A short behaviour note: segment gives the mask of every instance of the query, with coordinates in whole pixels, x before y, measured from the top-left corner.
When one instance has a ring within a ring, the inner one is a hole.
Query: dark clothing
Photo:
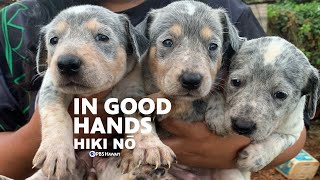
[[[39,86],[32,86],[35,84],[30,82],[31,77],[35,68],[34,58],[34,54],[36,51],[39,30],[41,26],[49,22],[51,18],[55,16],[57,12],[40,5],[38,1],[34,0],[24,0],[3,8],[1,12],[0,47],[0,131],[12,131],[17,129],[27,123],[33,113],[36,91],[38,90]],[[265,35],[265,34],[249,7],[240,0],[202,0],[206,3],[213,7],[222,7],[226,9],[232,21],[239,30],[240,35],[249,39],[260,37]],[[170,3],[173,0],[148,0],[138,6],[120,13],[128,14],[133,25],[136,25],[143,20],[150,9],[155,9],[163,7]],[[27,83],[32,85],[27,88],[23,85]]]

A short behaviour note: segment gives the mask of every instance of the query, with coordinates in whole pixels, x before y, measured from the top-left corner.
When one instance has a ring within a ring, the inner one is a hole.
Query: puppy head
[[[70,94],[92,94],[112,88],[125,74],[131,70],[137,61],[140,53],[137,44],[136,32],[132,27],[127,18],[123,15],[119,15],[101,7],[88,5],[72,7],[63,11],[59,14],[47,25],[43,28],[41,32],[37,58],[38,71],[43,70],[43,64],[47,64],[47,71],[50,75],[54,85],[64,92]]]
[[[317,70],[311,66],[308,60],[300,50],[290,43],[285,40],[278,37],[266,37],[244,42],[241,48],[231,61],[229,80],[226,85],[227,101],[227,114],[231,120],[227,121],[227,129],[232,129],[236,132],[247,136],[255,140],[262,140],[269,136],[275,129],[279,128],[287,121],[297,118],[302,121],[305,95],[309,96],[309,103],[306,109],[310,117],[314,116],[318,98],[319,86],[319,75]]]
[[[221,65],[223,51],[227,44],[231,44],[233,48],[237,50],[240,46],[242,40],[238,35],[237,31],[230,21],[223,9],[213,9],[203,3],[194,1],[177,1],[161,9],[153,10],[147,17],[138,27],[150,41],[150,48],[143,61],[146,61],[148,72],[153,81],[155,87],[167,95],[185,98],[197,98],[206,96],[209,93],[218,71]]]

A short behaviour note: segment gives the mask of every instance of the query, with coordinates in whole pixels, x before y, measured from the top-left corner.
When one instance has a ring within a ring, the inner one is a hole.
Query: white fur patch
[[[282,124],[278,127],[276,131],[277,133],[286,134],[295,135],[299,136],[304,126],[303,115],[304,110],[305,106],[306,97],[304,96],[302,96],[295,109],[289,116],[290,117],[284,117],[287,118],[283,120]]]
[[[187,14],[192,15],[196,12],[195,11],[196,7],[192,4],[190,3],[188,3],[186,4]]]
[[[267,48],[267,50],[265,54],[264,55],[264,65],[273,65],[275,62],[277,56],[281,54],[282,50],[283,43],[282,43],[279,41],[272,41]]]
[[[88,6],[74,6],[76,7],[72,7],[67,10],[69,14],[70,13],[74,13],[79,14],[87,11]]]

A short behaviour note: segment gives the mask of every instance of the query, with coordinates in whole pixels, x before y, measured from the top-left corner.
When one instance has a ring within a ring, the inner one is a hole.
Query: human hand
[[[224,137],[218,136],[211,132],[209,130],[205,124],[201,122],[191,123],[184,122],[180,120],[174,120],[169,118],[164,120],[159,124],[170,133],[174,135],[162,140],[165,144],[172,148],[176,155],[179,163],[193,167],[204,168],[221,168],[225,169],[230,168],[235,168],[235,160],[239,151],[246,147],[250,143],[249,139],[239,135],[231,135]]]

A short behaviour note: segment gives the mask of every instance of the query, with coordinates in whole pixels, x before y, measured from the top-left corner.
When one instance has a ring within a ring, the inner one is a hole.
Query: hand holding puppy
[[[239,135],[232,135],[225,137],[218,136],[214,134],[210,131],[205,123],[201,122],[192,123],[188,123],[178,120],[174,120],[169,118],[161,121],[161,126],[168,131],[174,135],[162,140],[165,144],[171,147],[176,154],[179,164],[184,164],[193,167],[214,168],[212,167],[221,168],[235,168],[235,159],[239,151],[245,147],[250,143],[249,139]]]

